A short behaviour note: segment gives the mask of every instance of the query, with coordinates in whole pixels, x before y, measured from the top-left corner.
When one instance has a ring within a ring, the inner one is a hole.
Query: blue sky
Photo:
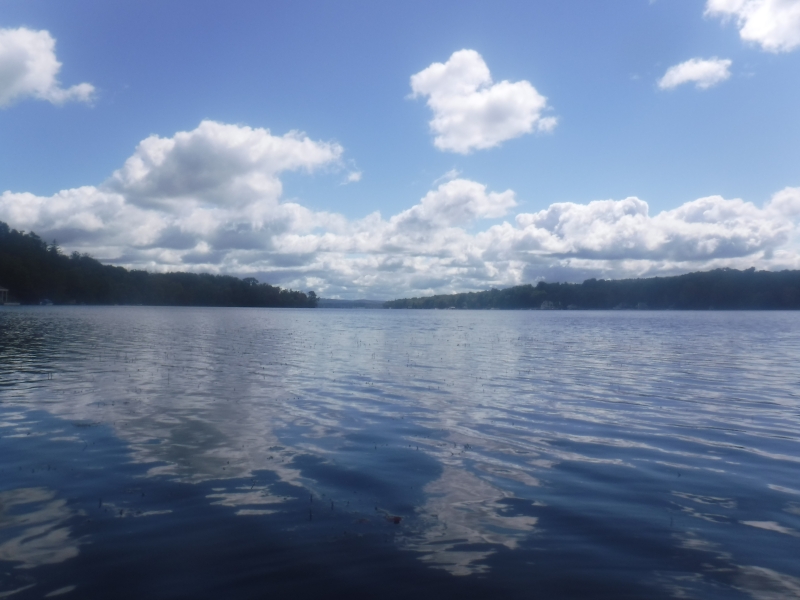
[[[665,0],[514,2],[48,2],[3,0],[0,9],[0,220],[115,264],[147,269],[227,272],[332,296],[385,298],[415,294],[469,290],[547,280],[656,275],[717,267],[800,268],[796,231],[800,202],[800,2],[796,0]],[[411,77],[421,73],[426,80],[414,94]],[[131,159],[149,164],[147,172],[132,170]],[[276,148],[253,158],[267,144]],[[55,72],[47,56],[62,64]]]

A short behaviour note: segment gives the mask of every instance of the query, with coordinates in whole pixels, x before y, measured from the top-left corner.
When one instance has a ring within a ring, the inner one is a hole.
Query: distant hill
[[[669,277],[615,280],[589,279],[580,284],[540,282],[535,286],[529,284],[503,289],[494,289],[486,291],[393,300],[383,304],[387,308],[446,309],[661,309],[701,310],[716,309],[723,310],[800,309],[800,271],[757,271],[753,268],[742,271],[728,268]]]
[[[314,292],[307,293],[283,289],[249,278],[241,279],[230,276],[179,272],[157,274],[105,265],[85,254],[64,255],[55,243],[49,245],[32,232],[19,232],[0,220],[0,287],[9,288],[10,299],[25,304],[48,302],[59,304],[127,304],[193,306],[290,307],[316,307],[317,298]]]
[[[355,300],[328,299],[324,298],[319,298],[317,307],[322,308],[340,308],[345,309],[360,308],[375,309],[384,308],[384,301],[367,300],[363,299]]]

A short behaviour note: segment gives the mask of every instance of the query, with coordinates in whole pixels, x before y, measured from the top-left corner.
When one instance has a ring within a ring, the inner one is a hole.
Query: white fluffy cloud
[[[48,101],[54,104],[60,104],[70,101],[90,102],[94,94],[94,87],[88,83],[81,83],[65,89],[60,86],[57,76],[61,66],[55,55],[55,41],[48,31],[35,31],[23,27],[15,29],[0,29],[0,107],[7,106],[25,97],[32,97]]]
[[[586,205],[559,203],[537,213],[517,215],[517,223],[522,233],[516,236],[516,242],[531,244],[531,249],[553,255],[606,260],[698,261],[752,256],[785,243],[795,227],[786,217],[785,204],[773,201],[763,209],[738,199],[727,200],[719,196],[712,196],[688,202],[675,209],[650,216],[647,203],[634,197],[618,201],[594,201]],[[784,190],[783,195],[798,195],[799,188]]]
[[[441,150],[466,154],[474,150],[495,147],[505,141],[536,130],[550,131],[557,125],[557,119],[551,116],[543,117],[542,113],[547,107],[547,100],[527,81],[493,83],[488,67],[479,53],[473,50],[461,50],[452,54],[446,63],[435,63],[411,77],[411,86],[414,97],[425,96],[434,115],[429,124],[435,136],[434,145]]]
[[[671,89],[687,83],[694,83],[698,89],[706,89],[718,84],[730,77],[730,68],[732,60],[715,58],[708,59],[694,58],[679,64],[670,67],[659,81],[658,84],[661,89]]]
[[[486,192],[486,186],[464,179],[453,179],[430,192],[421,199],[420,203],[393,218],[394,222],[414,223],[426,227],[439,227],[462,226],[476,219],[485,218],[500,218],[516,205],[514,194],[510,189],[502,193]]]
[[[480,226],[481,220],[507,218],[518,203],[513,191],[491,191],[484,185],[458,176],[437,186],[408,209],[387,218],[376,212],[354,221],[334,213],[314,212],[296,203],[282,201],[280,175],[289,170],[345,169],[340,145],[314,140],[296,132],[277,137],[266,130],[205,121],[196,129],[166,138],[152,136],[141,142],[131,158],[103,184],[61,191],[50,198],[8,191],[0,195],[0,219],[18,229],[33,230],[48,240],[56,238],[67,251],[87,252],[109,262],[135,268],[202,271],[252,276],[295,289],[313,289],[327,296],[385,298],[513,285],[544,277],[550,280],[581,280],[588,277],[645,276],[719,267],[800,268],[796,236],[800,210],[800,187],[781,189],[762,207],[740,200],[713,196],[690,201],[672,210],[650,215],[647,203],[637,198],[591,202],[587,204],[561,203],[490,226]]]
[[[707,0],[706,15],[736,20],[742,40],[759,44],[763,50],[776,53],[792,51],[800,46],[800,0]]]
[[[200,261],[211,269],[219,271],[218,261],[234,250],[268,246],[271,234],[305,225],[315,227],[315,218],[323,218],[296,204],[280,202],[282,187],[279,174],[293,170],[313,170],[328,165],[337,166],[343,149],[338,144],[314,141],[298,131],[275,137],[268,130],[203,121],[196,129],[166,138],[151,136],[141,142],[132,156],[104,184],[63,191],[50,198],[6,192],[0,197],[0,218],[18,227],[44,232],[70,246],[89,251],[98,256],[154,268],[172,268],[183,264]]]
[[[800,216],[800,188],[787,187],[775,194],[772,198],[769,204],[770,209],[783,215],[789,219],[795,219]]]
[[[203,121],[194,131],[176,133],[171,139],[153,135],[142,141],[123,167],[114,174],[106,186],[126,195],[129,201],[144,207],[158,207],[183,212],[194,208],[245,209],[277,203],[281,193],[280,172],[303,169],[308,171],[339,160],[343,150],[338,144],[313,141],[303,134],[294,131],[280,137],[272,135],[268,130]]]

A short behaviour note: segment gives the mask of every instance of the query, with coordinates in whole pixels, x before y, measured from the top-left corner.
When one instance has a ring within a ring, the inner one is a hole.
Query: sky
[[[188,271],[230,274],[329,297],[382,299],[499,288],[526,283],[666,275],[719,268],[800,269],[800,0],[448,1],[206,1],[0,0],[0,221],[58,243],[64,252],[88,253],[102,262],[155,272]]]

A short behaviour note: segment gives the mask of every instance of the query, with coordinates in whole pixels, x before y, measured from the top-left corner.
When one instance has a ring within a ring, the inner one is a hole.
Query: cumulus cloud
[[[88,83],[82,83],[63,89],[56,78],[62,66],[55,56],[55,40],[48,31],[35,31],[23,27],[15,29],[0,29],[0,107],[7,106],[18,100],[28,97],[49,101],[54,104],[62,104],[69,101],[90,102],[94,94],[94,87]]]
[[[504,216],[510,208],[516,206],[515,195],[510,189],[501,193],[487,192],[486,186],[473,181],[462,179],[453,179],[430,192],[421,199],[420,203],[394,217],[392,223],[413,223],[417,226],[428,227],[438,227],[461,226],[480,218],[498,218]]]
[[[35,231],[46,239],[56,238],[67,251],[87,252],[102,260],[136,269],[202,271],[250,276],[295,289],[313,289],[326,296],[387,298],[440,292],[463,291],[533,282],[538,278],[564,280],[668,274],[719,267],[800,268],[796,234],[800,211],[800,187],[785,187],[760,207],[747,201],[712,196],[690,201],[674,209],[651,215],[647,203],[636,197],[579,203],[555,203],[540,211],[513,215],[518,202],[513,190],[497,191],[454,174],[405,210],[387,217],[377,212],[352,220],[335,213],[313,211],[282,199],[280,174],[294,170],[342,169],[342,149],[337,143],[316,141],[298,132],[277,136],[267,130],[205,121],[193,130],[166,137],[152,136],[142,141],[124,165],[102,184],[66,190],[48,197],[6,190],[0,197],[0,219],[16,228]],[[507,218],[499,224],[482,224],[482,220]]]
[[[517,215],[517,223],[521,232],[515,237],[518,242],[529,246],[532,251],[580,259],[672,261],[677,262],[722,259],[750,256],[784,243],[795,226],[783,217],[784,212],[771,205],[761,209],[739,199],[727,200],[719,196],[711,196],[688,202],[675,209],[650,216],[647,203],[634,197],[618,201],[597,201],[586,204],[559,203],[537,213]]]
[[[671,89],[687,83],[694,83],[698,89],[707,89],[724,81],[730,77],[730,68],[732,60],[715,58],[708,59],[694,58],[669,68],[657,84],[662,89]]]
[[[474,150],[495,147],[508,140],[536,130],[549,132],[557,125],[557,119],[552,116],[543,117],[542,113],[547,107],[547,100],[527,81],[493,83],[488,66],[478,52],[464,49],[453,53],[446,63],[434,63],[410,78],[413,97],[425,96],[434,116],[429,123],[432,131],[435,135],[434,145],[441,150],[467,154]]]
[[[106,184],[108,188],[125,194],[129,201],[142,206],[184,211],[194,207],[229,209],[240,209],[277,202],[282,190],[279,174],[285,171],[303,169],[308,171],[338,161],[343,150],[338,144],[313,141],[304,134],[294,131],[282,136],[273,136],[268,130],[204,121],[193,131],[176,133],[171,139],[152,135],[141,142],[134,153]]]
[[[775,194],[769,202],[768,207],[771,211],[781,214],[785,217],[790,219],[800,217],[800,187],[787,187]]]
[[[760,45],[763,50],[775,53],[792,51],[800,45],[800,0],[707,0],[705,15],[727,19],[735,19],[742,40]]]
[[[280,173],[296,170],[310,171],[326,166],[337,166],[343,149],[336,143],[314,141],[298,131],[279,136],[272,135],[268,130],[204,121],[196,129],[166,138],[151,136],[142,141],[124,165],[102,184],[63,191],[49,198],[6,192],[0,198],[0,217],[18,227],[46,232],[68,245],[79,246],[100,257],[153,267],[170,267],[181,264],[184,252],[193,251],[195,259],[208,254],[208,267],[218,271],[217,259],[227,251],[266,246],[270,235],[291,228],[313,227],[325,214],[314,214],[297,204],[280,202],[282,191]]]

